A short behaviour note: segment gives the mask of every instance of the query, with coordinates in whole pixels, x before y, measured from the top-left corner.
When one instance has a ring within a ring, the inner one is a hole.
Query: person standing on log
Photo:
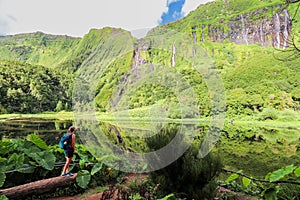
[[[64,153],[66,157],[66,162],[63,169],[61,176],[62,176],[66,177],[74,175],[69,170],[69,166],[72,160],[73,155],[75,151],[75,134],[74,134],[76,130],[75,126],[70,126],[66,135],[68,138],[66,142],[68,143],[67,147],[64,151]]]

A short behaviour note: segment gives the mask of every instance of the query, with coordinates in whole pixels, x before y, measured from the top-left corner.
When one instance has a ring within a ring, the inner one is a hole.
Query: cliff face
[[[281,5],[276,6],[263,8],[253,12],[241,14],[235,17],[232,17],[228,20],[221,21],[216,24],[203,24],[192,27],[192,36],[194,37],[194,41],[205,41],[205,39],[216,42],[230,41],[239,44],[252,44],[257,43],[263,46],[273,46],[279,48],[285,48],[289,46],[288,42],[290,37],[292,26],[292,22],[290,16],[289,11]],[[270,13],[270,11],[276,13],[270,17],[268,17],[268,13]]]

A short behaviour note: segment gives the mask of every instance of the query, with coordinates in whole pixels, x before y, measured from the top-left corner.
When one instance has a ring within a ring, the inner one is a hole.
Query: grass
[[[73,114],[74,113],[70,112],[63,111],[61,112],[46,112],[35,114],[1,114],[0,117],[0,121],[2,120],[6,120],[18,118],[38,118],[49,119],[66,120],[72,120],[74,119]]]
[[[190,124],[188,123],[197,124],[209,124],[212,119],[207,117],[198,119],[194,118],[179,119],[161,118],[155,116],[153,117],[149,116],[149,107],[133,109],[127,112],[123,111],[114,113],[104,113],[96,112],[96,118],[100,121],[104,121],[112,123],[116,122],[136,122],[147,123],[152,122],[173,123],[177,123]],[[260,127],[271,128],[296,129],[300,129],[300,121],[299,117],[296,117],[287,121],[280,117],[276,120],[269,120],[261,121],[256,118],[258,117],[254,115],[252,116],[243,116],[227,117],[224,122],[224,124],[232,124],[240,126],[255,126]],[[79,116],[74,116],[73,112],[60,111],[62,112],[46,112],[35,114],[0,114],[0,120],[6,120],[18,118],[41,118],[46,119],[69,120],[73,120]],[[84,115],[80,112],[80,117],[87,118],[92,115]],[[294,116],[298,116],[298,112],[294,112]],[[279,115],[284,112],[285,111],[279,112]]]

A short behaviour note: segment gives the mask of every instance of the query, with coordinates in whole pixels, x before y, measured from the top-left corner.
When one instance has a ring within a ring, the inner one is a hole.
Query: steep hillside
[[[49,35],[38,32],[37,33],[0,37],[0,60],[18,61],[18,66],[30,66],[35,69],[40,64],[46,69],[54,70],[60,79],[57,85],[63,85],[64,100],[52,98],[57,105],[69,103],[73,97],[73,106],[80,109],[84,104],[95,105],[97,111],[120,111],[128,109],[135,109],[156,107],[154,112],[167,111],[168,116],[174,118],[185,116],[193,117],[195,113],[207,116],[211,115],[216,105],[211,100],[220,98],[221,93],[226,99],[226,109],[230,115],[257,113],[268,107],[273,107],[280,110],[285,109],[300,109],[299,68],[297,61],[293,60],[289,61],[285,59],[291,56],[289,42],[300,30],[298,23],[300,16],[296,12],[298,4],[292,4],[287,8],[283,0],[271,0],[267,1],[257,0],[218,0],[202,5],[185,18],[162,26],[157,27],[150,31],[146,37],[138,40],[132,37],[128,31],[108,27],[99,30],[93,29],[82,38]],[[1,99],[1,105],[10,106]],[[221,108],[224,103],[218,102]],[[48,108],[53,111],[53,105]],[[5,109],[10,112],[15,110]]]
[[[233,0],[225,1],[218,0],[201,6],[185,18],[156,28],[149,34],[163,34],[164,30],[172,29],[175,32],[179,32],[192,39],[185,41],[192,45],[203,47],[209,55],[218,71],[222,75],[223,81],[226,91],[227,114],[231,115],[242,114],[251,114],[261,111],[265,108],[269,107],[273,107],[280,110],[285,109],[294,109],[299,110],[299,91],[297,88],[299,85],[299,65],[297,60],[290,60],[287,58],[295,58],[294,51],[288,47],[291,40],[295,37],[295,43],[299,42],[299,30],[298,22],[300,18],[300,14],[296,12],[299,4],[292,4],[287,8],[283,1],[274,0],[270,1],[258,1],[260,0],[243,1]],[[175,44],[176,51],[183,47]],[[174,38],[169,40],[177,41]]]
[[[292,20],[293,22],[293,28],[297,27],[294,13],[297,6],[293,4],[288,8],[284,0],[272,0],[268,1],[252,0],[241,1],[239,0],[217,0],[200,6],[188,16],[181,20],[166,25],[166,27],[182,31],[186,33],[190,33],[193,37],[195,42],[211,41],[216,42],[234,42],[238,44],[259,44],[262,46],[272,46],[280,48],[285,48],[289,45],[288,42],[291,36],[292,26]]]
[[[77,44],[79,42],[79,38],[74,38],[67,36],[58,36],[46,34],[39,32],[34,33],[13,35],[11,36],[0,37],[0,56],[1,60],[13,60],[22,62],[26,62],[32,64],[36,64],[43,65],[49,67],[54,67],[66,59],[68,55]]]
[[[104,44],[109,41],[110,37],[115,34],[120,34],[126,31],[120,29],[106,28],[99,30],[92,29],[82,38],[74,38],[66,36],[58,36],[41,33],[22,34],[10,36],[0,37],[0,64],[2,75],[0,81],[2,96],[0,104],[2,106],[1,113],[12,112],[30,112],[51,111],[71,108],[74,79],[79,76],[83,84],[85,79],[90,79],[84,74],[95,74],[107,65],[102,66],[99,62],[101,55],[110,54],[110,50],[114,51],[113,49],[105,48]],[[16,95],[10,95],[10,90],[17,91]],[[44,77],[45,75],[45,82],[35,79]],[[20,98],[23,94],[29,98]],[[100,56],[99,50],[103,52]],[[95,87],[98,84],[94,82]],[[40,104],[37,107],[36,103]],[[82,67],[81,71],[78,69]],[[115,76],[112,78],[119,78]],[[35,96],[36,93],[39,97]]]

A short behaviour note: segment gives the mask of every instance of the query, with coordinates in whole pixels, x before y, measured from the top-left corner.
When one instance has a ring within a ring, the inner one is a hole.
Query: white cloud
[[[88,32],[91,28],[114,27],[122,28],[129,31],[151,28],[157,26],[162,14],[163,13],[168,11],[168,4],[179,0],[84,0],[0,0],[0,33],[13,34],[19,33],[40,31],[52,34],[59,34],[75,36],[82,36]],[[209,0],[186,0],[183,10],[186,14],[191,10],[193,10],[201,3]]]
[[[124,28],[122,29],[131,30],[147,28],[156,26],[161,14],[167,10],[165,2],[158,0],[85,0],[87,1],[79,0],[14,0],[2,0],[0,10],[0,21],[7,20],[5,16],[9,15],[14,17],[17,21],[13,24],[10,20],[8,34],[12,34],[26,32],[42,31],[47,33],[60,34],[64,34],[76,36],[81,36],[87,33],[92,28],[101,28],[106,26]]]
[[[200,4],[204,4],[208,2],[215,1],[213,0],[186,0],[182,10],[183,10],[183,12],[185,16],[190,12],[193,10],[195,10]]]

